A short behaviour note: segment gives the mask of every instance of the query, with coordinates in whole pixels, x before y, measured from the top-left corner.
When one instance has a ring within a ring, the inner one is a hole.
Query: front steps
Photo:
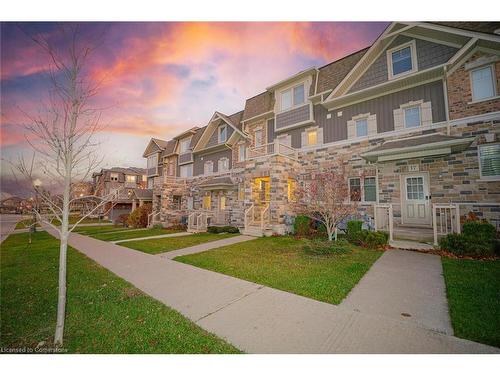
[[[242,229],[241,232],[244,235],[252,236],[254,237],[258,237],[271,236],[272,234],[272,229],[267,227],[261,228],[261,226],[259,225],[251,225],[247,227]]]
[[[395,240],[406,240],[424,242],[428,242],[432,243],[434,239],[433,228],[429,227],[425,227],[405,226],[399,225],[394,227],[394,231],[393,236]]]

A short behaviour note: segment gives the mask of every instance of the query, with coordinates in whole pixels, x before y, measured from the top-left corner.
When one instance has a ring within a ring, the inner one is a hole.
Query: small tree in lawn
[[[86,180],[101,161],[94,137],[101,128],[100,121],[100,110],[92,107],[91,102],[98,91],[99,83],[91,79],[88,67],[90,57],[97,47],[103,35],[85,38],[80,25],[71,23],[58,26],[58,35],[64,39],[64,43],[53,43],[46,34],[28,35],[46,53],[50,60],[49,75],[51,86],[48,93],[48,103],[36,114],[27,114],[26,139],[33,149],[33,156],[30,161],[20,157],[18,163],[11,163],[15,169],[31,182],[37,198],[45,208],[34,210],[38,220],[47,224],[57,233],[60,239],[59,272],[57,320],[54,341],[55,345],[62,345],[64,329],[66,301],[66,280],[67,248],[69,235],[84,218],[96,212],[109,202],[115,202],[120,192],[114,190],[104,197],[80,196],[72,199],[72,187],[76,183]],[[92,205],[76,224],[69,226],[69,216],[72,206],[79,200],[87,200]],[[49,184],[62,191],[62,195],[51,195]],[[44,211],[50,211],[50,215],[45,215]],[[54,219],[59,225],[52,224]],[[42,186],[42,179],[46,186]]]
[[[301,214],[309,217],[313,220],[324,225],[327,232],[329,241],[332,241],[335,236],[337,226],[348,216],[356,213],[357,208],[355,203],[351,202],[352,198],[349,191],[348,180],[344,167],[341,163],[340,165],[323,172],[311,174],[302,178],[301,184],[297,188],[295,194],[295,210],[297,214]]]

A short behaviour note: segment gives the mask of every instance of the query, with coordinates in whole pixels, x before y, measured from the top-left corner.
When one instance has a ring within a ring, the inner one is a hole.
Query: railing
[[[270,221],[270,212],[269,210],[270,204],[267,204],[261,211],[260,215],[260,219],[261,229],[264,230],[264,225],[267,221],[268,224]]]
[[[207,229],[208,225],[208,217],[207,213],[203,212],[196,217],[196,229],[202,231]]]
[[[196,212],[192,212],[188,217],[188,230],[195,230],[196,228],[196,220],[197,214]]]
[[[295,159],[297,158],[297,151],[293,148],[287,145],[280,143],[275,139],[275,142],[266,144],[248,149],[247,159],[251,159],[268,156],[276,155],[280,155]]]
[[[159,211],[157,212],[152,212],[152,213],[148,215],[148,219],[147,226],[149,227],[154,223],[156,218],[157,218],[160,213]]]
[[[460,213],[459,204],[433,204],[432,208],[433,218],[434,245],[438,245],[438,236],[446,235],[450,233],[461,233],[460,220]]]
[[[245,209],[244,218],[244,224],[245,228],[248,228],[253,222],[254,220],[254,216],[255,208],[253,203],[246,211]]]
[[[379,230],[387,231],[389,233],[389,237],[390,241],[393,241],[393,227],[394,223],[393,216],[393,204],[374,204],[374,226],[376,231]]]

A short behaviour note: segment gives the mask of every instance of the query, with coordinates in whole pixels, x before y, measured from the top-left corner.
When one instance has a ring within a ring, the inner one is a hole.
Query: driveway
[[[175,309],[202,327],[249,353],[500,353],[499,349],[448,335],[400,320],[375,314],[369,314],[321,302],[257,284],[130,249],[77,234],[71,234],[69,241],[70,245],[119,276],[123,278],[154,298]],[[47,228],[49,233],[55,233]]]

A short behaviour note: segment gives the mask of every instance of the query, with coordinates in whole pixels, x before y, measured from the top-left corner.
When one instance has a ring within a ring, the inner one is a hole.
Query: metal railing
[[[461,233],[460,218],[460,211],[459,204],[432,204],[433,223],[434,245],[438,245],[438,236],[442,236],[451,233]]]
[[[297,151],[293,148],[287,145],[281,143],[276,140],[274,142],[255,147],[249,149],[247,155],[247,159],[251,159],[268,156],[277,155],[285,156],[293,159],[297,159]]]
[[[254,221],[254,217],[255,207],[253,203],[246,211],[245,209],[244,218],[244,224],[246,230]]]
[[[264,230],[264,227],[266,222],[269,223],[270,221],[270,214],[269,207],[270,209],[270,204],[268,204],[261,210],[260,217],[260,221],[261,229]]]
[[[393,242],[393,232],[394,232],[393,228],[394,224],[393,211],[393,204],[374,204],[374,227],[375,231],[380,230],[389,232],[389,240]]]

